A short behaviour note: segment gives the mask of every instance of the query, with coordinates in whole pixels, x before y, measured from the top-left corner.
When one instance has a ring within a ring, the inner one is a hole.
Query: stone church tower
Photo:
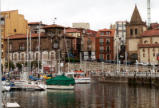
[[[138,45],[140,42],[141,35],[146,29],[147,31],[147,27],[145,22],[143,22],[137,7],[136,5],[135,8],[131,18],[130,22],[127,22],[126,27],[126,50],[128,54],[128,60],[134,61],[138,59]]]

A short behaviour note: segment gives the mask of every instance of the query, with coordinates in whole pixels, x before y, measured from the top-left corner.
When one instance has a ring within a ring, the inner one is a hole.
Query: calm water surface
[[[159,89],[147,87],[131,87],[126,85],[112,84],[82,84],[80,85],[76,85],[75,90],[73,91],[60,91],[50,90],[39,92],[35,92],[17,91],[9,92],[5,95],[12,98],[21,105],[21,108],[159,108]]]

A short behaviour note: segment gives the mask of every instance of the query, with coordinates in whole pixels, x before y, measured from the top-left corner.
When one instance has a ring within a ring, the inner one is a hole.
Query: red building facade
[[[100,61],[105,61],[114,60],[114,38],[115,30],[111,29],[101,29],[103,30],[99,30],[97,33],[96,42],[96,59]]]

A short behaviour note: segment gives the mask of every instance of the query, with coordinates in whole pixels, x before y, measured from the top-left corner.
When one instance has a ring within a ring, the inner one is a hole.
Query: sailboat
[[[70,78],[66,76],[63,74],[61,74],[60,70],[60,66],[57,67],[59,67],[58,72],[58,74],[54,77],[53,77],[50,79],[46,80],[47,88],[47,89],[51,89],[66,90],[73,90],[74,88],[75,82],[74,78]],[[58,65],[60,64],[59,62]]]
[[[29,81],[28,70],[29,72],[29,67],[28,64],[24,72],[23,71],[21,77],[20,81],[14,81],[15,86],[13,87],[12,88],[12,89],[16,89],[29,90],[45,90],[46,89],[46,85],[44,83],[40,82],[36,81],[38,82],[33,81]],[[28,62],[28,51],[29,53],[28,48],[28,30],[27,33],[27,64]],[[31,40],[31,31],[30,33],[30,42]],[[30,52],[31,50],[31,43],[30,45]]]
[[[61,65],[64,64],[60,62],[60,53],[59,55],[59,63],[57,63],[58,69],[58,73],[56,77],[52,77],[51,79],[46,80],[47,88],[48,89],[52,89],[67,90],[73,90],[74,88],[75,82],[74,78],[70,78],[68,77],[63,74],[62,75],[61,69]],[[65,28],[64,30],[64,36],[65,34]],[[65,40],[65,35],[64,38]]]

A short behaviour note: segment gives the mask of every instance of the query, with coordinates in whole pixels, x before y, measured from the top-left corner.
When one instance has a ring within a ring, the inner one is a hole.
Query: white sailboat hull
[[[30,90],[45,90],[46,89],[46,85],[44,84],[38,84],[40,83],[36,84],[36,82],[31,82],[31,83],[27,81],[15,81],[17,82],[13,82],[15,83],[15,87],[12,87],[12,89],[17,89]]]
[[[2,86],[2,91],[10,91],[11,87],[9,86]]]
[[[75,82],[76,84],[80,84],[91,83],[91,78],[87,77],[89,78],[75,78]]]
[[[73,90],[74,88],[74,86],[69,86],[57,85],[47,85],[47,89],[51,89],[60,90]]]

